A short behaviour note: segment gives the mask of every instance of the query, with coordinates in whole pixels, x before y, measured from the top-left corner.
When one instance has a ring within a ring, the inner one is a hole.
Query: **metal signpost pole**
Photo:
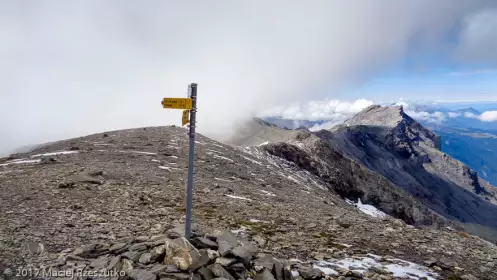
[[[189,131],[189,141],[188,164],[188,170],[187,193],[186,221],[185,230],[185,236],[187,240],[190,240],[191,230],[192,209],[193,199],[193,185],[194,163],[195,141],[196,110],[197,96],[197,84],[193,83],[189,85],[191,91],[189,96],[192,100],[192,109],[190,110]]]
[[[183,109],[182,116],[182,126],[183,126],[190,122],[189,129],[189,137],[188,168],[187,191],[186,222],[185,229],[185,238],[190,241],[193,197],[193,184],[194,164],[195,142],[195,134],[197,99],[197,83],[190,83],[188,90],[188,98],[164,98],[161,102],[164,109]]]

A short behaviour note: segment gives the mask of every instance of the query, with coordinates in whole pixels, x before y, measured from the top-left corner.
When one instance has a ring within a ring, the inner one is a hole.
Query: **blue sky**
[[[468,28],[468,24],[464,25],[464,20],[452,26],[447,33],[440,34],[439,46],[432,48],[423,47],[423,41],[415,35],[410,38],[409,44],[403,56],[391,62],[391,67],[385,71],[376,73],[361,85],[352,87],[344,91],[342,95],[357,98],[364,98],[381,102],[395,100],[401,97],[412,100],[443,100],[458,101],[463,100],[486,101],[497,101],[497,69],[493,60],[489,57],[473,59],[462,58],[458,49],[465,46],[465,28]],[[489,30],[493,27],[492,22],[473,24],[478,27],[471,30],[486,37],[494,37],[494,34],[489,34]],[[496,45],[497,37],[490,42]],[[473,51],[485,53],[485,49]],[[480,38],[480,36],[471,36],[471,38]],[[473,42],[472,47],[479,44]],[[478,57],[473,54],[468,57]],[[493,25],[497,22],[494,18]]]
[[[460,101],[464,100],[487,101],[493,101],[497,100],[497,71],[489,69],[471,70],[439,68],[422,72],[406,71],[400,71],[381,74],[367,81],[363,84],[357,87],[346,90],[344,95],[354,98],[363,98],[370,99],[380,102],[396,100],[402,97],[411,100],[443,100]]]

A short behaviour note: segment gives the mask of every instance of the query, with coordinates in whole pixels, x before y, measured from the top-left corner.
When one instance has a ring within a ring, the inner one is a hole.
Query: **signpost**
[[[196,83],[190,83],[188,91],[188,98],[164,98],[162,102],[163,107],[167,109],[184,109],[182,113],[182,126],[183,126],[189,123],[189,136],[188,169],[187,192],[186,220],[185,231],[185,238],[190,241],[193,197],[193,184],[194,162],[195,138],[196,111],[197,85]]]
[[[186,125],[189,121],[189,114],[190,110],[183,110],[182,115],[182,126]]]
[[[191,110],[192,108],[192,98],[164,98],[162,102],[162,104],[164,108],[173,109],[187,109]]]

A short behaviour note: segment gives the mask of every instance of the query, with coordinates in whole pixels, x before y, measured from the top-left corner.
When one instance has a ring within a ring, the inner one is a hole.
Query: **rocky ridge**
[[[103,133],[52,143],[38,148],[28,153],[13,155],[0,161],[0,269],[59,264],[63,267],[78,261],[69,256],[75,255],[74,247],[87,246],[101,250],[109,262],[118,255],[105,250],[129,244],[121,254],[146,246],[143,252],[152,255],[151,249],[160,246],[137,245],[167,233],[175,224],[184,222],[184,205],[187,159],[186,130],[175,127],[153,127]],[[333,186],[342,178],[324,180],[325,176],[310,171],[281,153],[285,150],[272,145],[239,149],[220,143],[199,135],[197,139],[194,204],[194,219],[201,228],[212,229],[211,233],[233,231],[258,247],[258,253],[268,254],[281,260],[299,259],[308,265],[316,265],[342,273],[337,267],[363,271],[361,275],[329,275],[329,277],[368,277],[369,269],[354,269],[354,266],[366,266],[364,257],[384,256],[375,261],[385,266],[398,262],[410,267],[409,262],[428,267],[442,279],[450,277],[476,277],[480,279],[495,279],[497,249],[495,245],[455,229],[443,227],[439,230],[416,227],[387,215],[381,217],[368,215],[346,202]],[[101,256],[79,256],[86,267]],[[140,263],[141,254],[133,268],[147,270],[151,268]],[[304,149],[313,147],[302,139],[303,148],[290,144],[294,148]],[[352,184],[361,184],[360,178]],[[200,236],[209,239],[207,233]],[[360,264],[352,261],[362,259]],[[244,267],[249,272],[251,265]]]
[[[497,212],[496,201],[497,189],[481,179],[475,171],[440,151],[440,137],[424,127],[406,114],[401,106],[379,106],[375,105],[367,108],[348,120],[330,130],[311,132],[306,129],[284,130],[277,127],[259,124],[257,120],[252,123],[251,132],[245,135],[255,135],[234,144],[249,143],[256,145],[283,142],[294,145],[305,152],[308,157],[314,157],[319,162],[334,158],[326,164],[341,175],[340,183],[357,180],[357,176],[350,167],[355,162],[371,171],[376,178],[368,182],[372,189],[355,182],[340,188],[347,191],[341,195],[352,199],[356,197],[410,223],[414,223],[412,214],[407,216],[400,211],[393,211],[386,206],[398,204],[399,208],[405,208],[405,199],[398,203],[383,194],[395,192],[399,189],[405,190],[409,195],[401,195],[409,200],[416,200],[417,209],[427,208],[444,218],[431,219],[428,211],[417,211],[417,224],[437,225],[441,219],[457,223],[471,233],[477,234],[490,240],[497,241],[497,220],[493,218]],[[373,183],[382,181],[383,176],[389,183]],[[287,133],[287,139],[281,137],[281,133]],[[345,155],[351,162],[341,159]],[[375,194],[365,196],[365,192]],[[323,142],[316,141],[316,137]]]
[[[361,112],[352,118],[345,121],[344,124],[335,127],[330,131],[338,133],[342,130],[352,131],[357,128],[358,132],[363,130],[364,126],[370,129],[378,131],[375,134],[384,145],[390,148],[398,154],[423,164],[428,168],[433,168],[432,172],[456,184],[461,187],[470,191],[492,203],[497,204],[497,191],[487,182],[478,177],[476,172],[457,160],[440,151],[441,137],[424,127],[406,114],[401,106],[392,106],[386,107],[374,105]],[[347,149],[343,152],[347,153]]]
[[[316,133],[316,135],[350,158],[362,164],[371,170],[383,175],[393,183],[407,190],[417,199],[441,215],[449,219],[465,223],[479,224],[491,228],[497,229],[497,220],[493,218],[497,213],[496,196],[496,189],[477,176],[476,172],[461,163],[438,150],[440,138],[405,114],[401,106],[384,107],[380,106],[371,106],[349,120],[329,131],[323,130]]]

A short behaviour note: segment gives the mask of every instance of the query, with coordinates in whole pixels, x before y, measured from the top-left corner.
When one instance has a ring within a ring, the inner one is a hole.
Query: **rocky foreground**
[[[13,155],[0,161],[0,272],[8,268],[15,272],[30,267],[38,271],[43,267],[54,267],[53,271],[106,268],[125,271],[125,275],[102,275],[109,279],[117,277],[136,279],[185,279],[189,277],[207,280],[216,278],[237,279],[318,279],[327,277],[331,279],[497,279],[497,246],[482,239],[448,227],[439,229],[419,228],[385,214],[379,215],[356,207],[360,201],[348,202],[329,187],[330,182],[283,158],[275,156],[276,146],[237,149],[199,135],[197,144],[193,217],[199,228],[191,245],[182,240],[177,225],[184,222],[184,205],[187,163],[186,130],[175,127],[155,127],[102,133],[45,145],[29,153]],[[3,279],[11,279],[4,273]]]
[[[286,280],[301,279],[309,280],[320,279],[413,279],[438,279],[438,271],[442,270],[435,260],[430,261],[431,269],[395,258],[382,257],[369,253],[358,253],[340,261],[333,261],[333,256],[340,256],[349,245],[340,244],[327,250],[329,261],[322,261],[326,257],[326,253],[314,256],[321,261],[307,262],[296,259],[285,260],[276,258],[270,254],[258,252],[256,245],[243,238],[228,232],[203,233],[194,226],[191,243],[184,238],[184,226],[179,226],[169,230],[164,234],[126,238],[109,243],[94,243],[73,249],[69,248],[58,254],[57,259],[38,270],[28,268],[29,274],[38,274],[47,279],[87,279],[137,279],[141,280],[174,279],[180,280],[195,279],[201,280],[224,279]],[[467,275],[462,279],[473,279]],[[12,273],[20,273],[13,270]]]

